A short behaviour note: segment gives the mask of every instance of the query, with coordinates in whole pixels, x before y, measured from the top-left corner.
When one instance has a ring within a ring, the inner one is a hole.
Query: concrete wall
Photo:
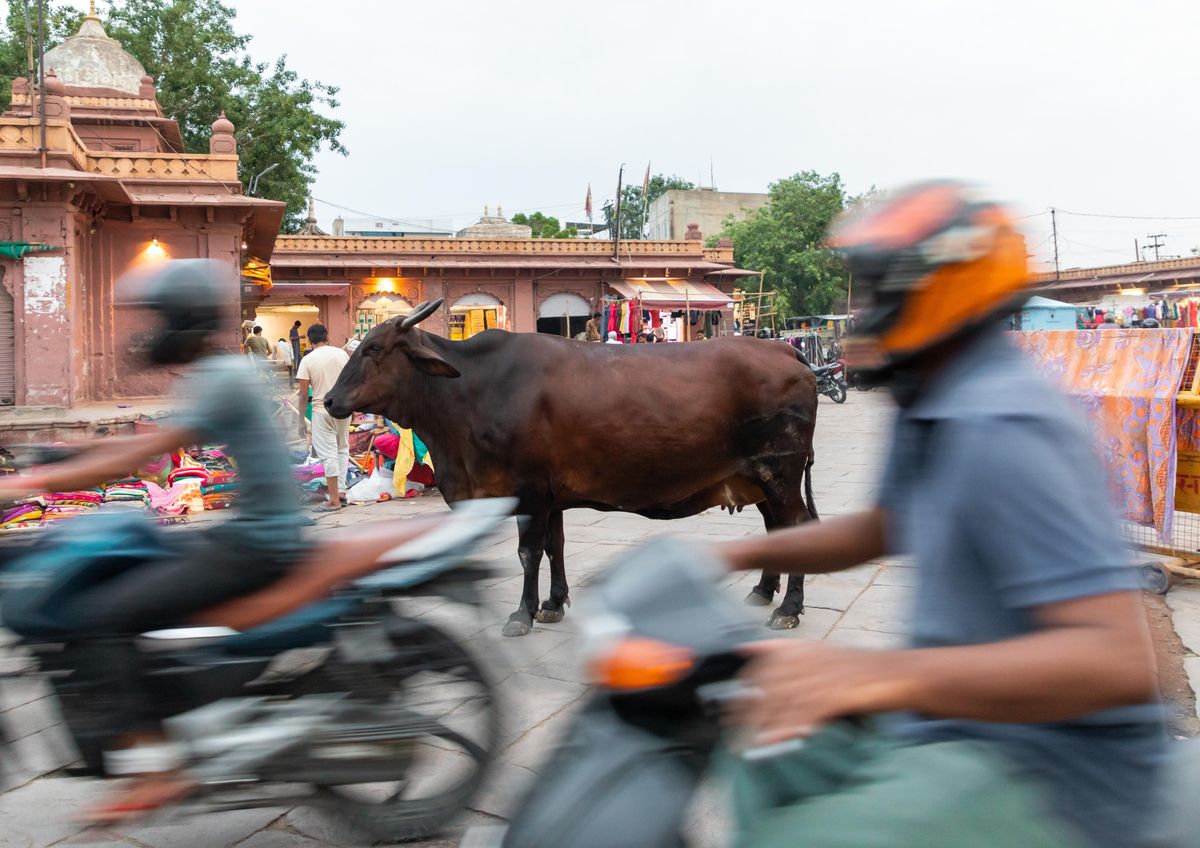
[[[760,193],[735,193],[697,189],[693,190],[673,190],[666,192],[652,203],[648,212],[647,237],[652,240],[676,240],[684,238],[689,224],[697,224],[704,237],[719,234],[727,218],[731,215],[738,219],[744,219],[749,212],[766,204],[769,195]]]

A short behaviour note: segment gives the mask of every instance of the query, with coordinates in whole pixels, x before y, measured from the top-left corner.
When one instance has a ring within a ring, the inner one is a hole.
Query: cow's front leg
[[[503,629],[503,636],[523,636],[530,632],[534,615],[538,608],[538,584],[540,564],[546,540],[548,516],[544,510],[529,510],[520,528],[518,552],[524,575],[522,594],[519,607],[509,618]]]
[[[536,617],[540,623],[557,623],[563,619],[565,612],[564,606],[569,606],[568,588],[565,573],[563,511],[555,510],[549,514],[545,547],[550,566],[551,581],[549,598],[542,603]]]

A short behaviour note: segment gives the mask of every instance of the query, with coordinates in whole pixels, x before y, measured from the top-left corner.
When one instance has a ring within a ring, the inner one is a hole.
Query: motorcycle
[[[749,694],[736,677],[745,664],[742,647],[765,636],[718,583],[724,570],[707,548],[661,539],[639,549],[590,586],[590,596],[578,602],[581,652],[591,679],[591,693],[507,825],[476,826],[465,831],[459,848],[687,848],[687,814],[712,766],[721,740],[721,711]],[[1177,742],[1160,778],[1161,793],[1144,844],[1156,848],[1194,846],[1200,827],[1200,810],[1194,800],[1200,789],[1200,737]],[[737,756],[759,762],[795,753],[805,744],[801,739],[741,750]],[[868,719],[852,716],[845,721],[858,726]],[[804,834],[796,833],[797,844],[804,844]]]
[[[143,634],[138,641],[146,682],[158,705],[168,705],[164,729],[177,761],[198,789],[179,805],[186,812],[306,805],[323,809],[376,840],[401,841],[435,834],[475,796],[501,741],[493,686],[478,657],[437,626],[404,613],[403,599],[433,596],[478,606],[482,601],[476,585],[491,572],[471,562],[471,554],[512,512],[516,501],[497,499],[460,504],[448,517],[345,528],[343,535],[324,534],[310,558],[272,586],[196,617],[204,626],[183,626]],[[112,736],[112,715],[85,668],[64,668],[56,658],[66,631],[51,615],[53,596],[161,554],[166,530],[138,515],[100,513],[75,519],[35,546],[4,550],[3,591],[6,625],[19,632],[27,664],[10,676],[48,676],[82,763],[70,774],[109,777],[102,743]],[[9,747],[6,734],[0,738],[0,766]]]
[[[833,361],[824,365],[812,366],[813,371],[817,378],[817,390],[819,394],[825,395],[838,404],[844,403],[847,397],[847,386],[844,375],[845,371],[844,364],[840,361]]]
[[[544,767],[507,827],[479,827],[466,831],[462,848],[545,848],[567,845],[577,848],[659,848],[684,845],[683,826],[687,810],[707,771],[722,734],[718,715],[723,705],[744,693],[734,677],[745,663],[739,648],[763,637],[761,628],[725,595],[716,582],[721,568],[707,549],[663,539],[643,547],[609,571],[578,604],[583,654],[593,681],[593,692],[565,734],[564,742]],[[772,755],[770,750],[757,750],[747,756]]]

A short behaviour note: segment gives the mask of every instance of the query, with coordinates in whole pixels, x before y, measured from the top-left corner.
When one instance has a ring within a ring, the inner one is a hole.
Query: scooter
[[[563,743],[548,762],[507,828],[475,828],[465,833],[462,848],[614,848],[660,848],[684,845],[683,826],[686,812],[710,764],[720,738],[719,711],[724,704],[745,694],[734,678],[745,662],[739,648],[763,637],[761,628],[717,586],[721,566],[707,549],[667,539],[644,546],[609,571],[578,604],[583,656],[593,680],[593,693],[567,731]]]
[[[314,806],[330,812],[376,840],[399,841],[433,834],[464,809],[480,786],[499,745],[500,732],[493,687],[478,657],[433,624],[404,614],[403,599],[430,595],[480,605],[477,583],[491,572],[471,562],[471,553],[513,513],[515,500],[498,499],[459,504],[449,517],[362,525],[322,536],[310,558],[272,586],[196,616],[190,624],[144,634],[138,641],[147,683],[157,705],[169,705],[164,728],[180,768],[199,788],[180,807],[188,812],[283,806]],[[55,594],[164,554],[166,530],[138,515],[100,513],[61,524],[32,548],[8,550],[2,576],[5,625],[19,633],[27,664],[16,674],[48,676],[82,761],[73,774],[110,777],[112,759],[103,753],[113,715],[85,668],[67,668],[56,658],[67,631],[53,616]],[[12,747],[0,738],[0,766]]]

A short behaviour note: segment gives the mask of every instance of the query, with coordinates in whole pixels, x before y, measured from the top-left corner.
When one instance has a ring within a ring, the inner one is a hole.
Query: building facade
[[[761,193],[742,193],[720,192],[713,189],[702,188],[689,190],[669,190],[651,203],[647,215],[647,238],[654,240],[675,240],[685,238],[691,226],[698,229],[704,237],[716,235],[721,232],[728,218],[743,219],[752,211],[766,204],[769,196]]]
[[[327,325],[335,343],[361,336],[386,319],[406,314],[418,303],[443,297],[443,308],[423,324],[424,328],[457,340],[492,327],[518,332],[541,332],[573,336],[582,332],[589,317],[611,303],[634,300],[643,311],[672,317],[682,338],[696,338],[700,332],[732,333],[733,285],[738,278],[749,273],[734,268],[732,247],[707,248],[698,240],[620,242],[618,256],[611,241],[572,239],[497,238],[419,239],[411,238],[279,236],[271,263],[273,284],[269,289],[245,286],[244,309],[247,317],[254,316],[275,339],[297,319],[305,326],[318,320]]]
[[[207,257],[228,263],[234,278],[248,254],[269,258],[283,213],[283,204],[242,196],[233,124],[221,116],[214,122],[207,154],[185,153],[177,124],[161,112],[153,82],[137,61],[105,34],[98,17],[87,17],[78,33],[47,53],[44,93],[21,77],[12,82],[12,107],[0,117],[0,406],[73,406],[84,402],[161,395],[166,378],[143,370],[130,350],[144,330],[135,314],[114,308],[114,290],[119,279],[130,270],[163,258]],[[237,325],[237,291],[230,291],[231,328]]]

